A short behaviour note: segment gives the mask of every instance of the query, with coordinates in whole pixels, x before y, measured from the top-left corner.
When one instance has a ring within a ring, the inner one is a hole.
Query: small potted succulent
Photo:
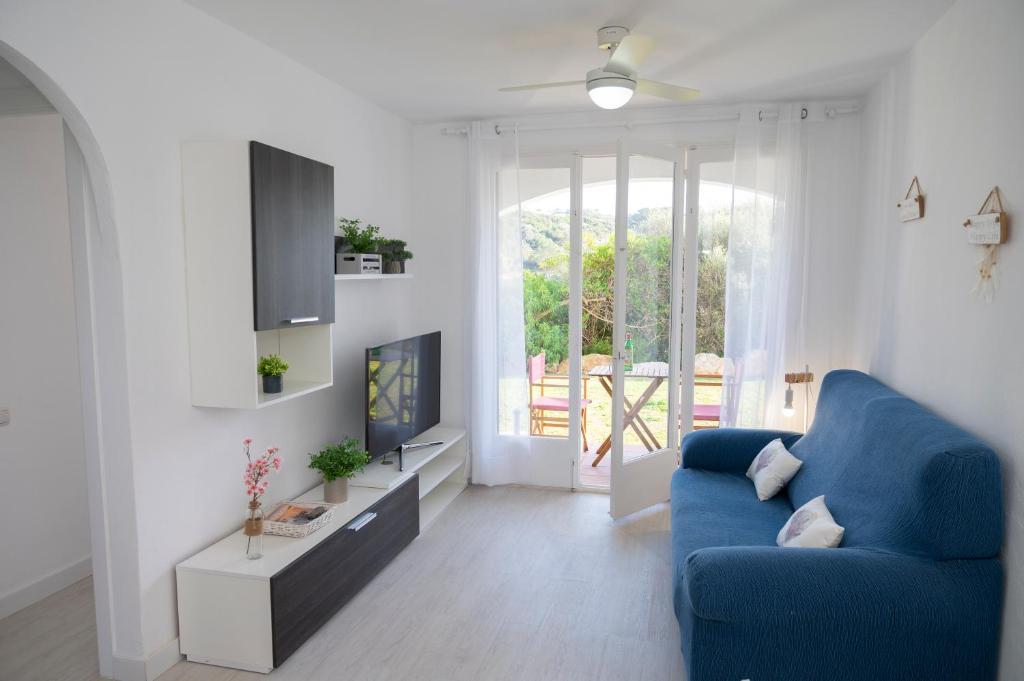
[[[371,223],[363,227],[360,219],[338,218],[338,231],[340,231],[340,243],[336,248],[336,274],[369,274],[382,272],[382,257],[377,249],[379,228]]]
[[[383,260],[384,272],[388,274],[398,274],[405,273],[405,262],[413,258],[413,254],[406,249],[407,244],[404,240],[396,239],[383,239],[379,241],[377,249],[383,256]]]
[[[289,369],[289,364],[279,356],[274,354],[266,356],[260,356],[257,368],[257,373],[262,376],[263,386],[263,392],[269,394],[278,393],[282,392],[283,384],[283,374]]]
[[[354,438],[347,438],[340,443],[328,445],[316,454],[310,454],[309,468],[320,471],[324,481],[324,501],[328,503],[345,503],[348,498],[348,479],[364,469],[369,460],[368,454],[361,446],[359,441]]]

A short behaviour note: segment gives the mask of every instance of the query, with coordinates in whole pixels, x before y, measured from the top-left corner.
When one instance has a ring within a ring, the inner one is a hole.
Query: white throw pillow
[[[796,510],[777,535],[777,544],[782,547],[833,548],[840,546],[845,529],[836,523],[825,504],[824,494],[811,500]]]
[[[758,498],[762,501],[772,498],[795,476],[803,462],[788,452],[781,440],[777,438],[766,445],[754,459],[749,466],[746,476],[753,481]]]

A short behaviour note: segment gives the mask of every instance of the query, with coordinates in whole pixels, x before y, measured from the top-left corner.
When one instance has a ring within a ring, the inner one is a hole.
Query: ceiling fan
[[[611,52],[606,66],[588,72],[585,80],[547,83],[500,88],[500,92],[514,92],[541,89],[585,85],[589,96],[596,105],[604,109],[616,109],[625,105],[632,97],[635,92],[678,101],[689,101],[699,96],[699,90],[643,79],[637,79],[637,69],[653,49],[654,41],[649,36],[631,35],[629,29],[621,26],[606,26],[597,30],[598,47]]]

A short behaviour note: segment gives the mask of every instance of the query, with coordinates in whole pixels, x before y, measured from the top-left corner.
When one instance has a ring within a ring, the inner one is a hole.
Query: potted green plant
[[[388,274],[396,274],[405,273],[405,261],[413,258],[413,255],[410,251],[406,250],[406,241],[398,239],[381,239],[378,244],[377,250],[382,254],[383,258],[384,272]]]
[[[257,372],[262,377],[263,383],[263,392],[269,394],[281,392],[283,387],[283,374],[289,369],[289,364],[279,356],[274,354],[266,356],[261,356],[258,361]]]
[[[382,272],[382,258],[377,248],[379,241],[379,227],[369,224],[362,226],[362,221],[358,219],[338,218],[338,227],[341,233],[340,251],[336,252],[336,274],[378,274]]]
[[[369,460],[369,455],[361,446],[359,441],[354,438],[347,438],[340,443],[328,445],[316,454],[310,454],[309,468],[320,471],[324,481],[324,501],[330,503],[343,503],[347,501],[348,495],[348,479],[364,469]]]

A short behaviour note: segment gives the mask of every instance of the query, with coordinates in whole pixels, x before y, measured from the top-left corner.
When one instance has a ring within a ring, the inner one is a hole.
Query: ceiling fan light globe
[[[593,102],[600,108],[610,110],[620,108],[631,100],[637,83],[632,79],[617,73],[612,73],[599,69],[588,72],[587,85],[588,94]]]
[[[588,90],[589,95],[594,104],[603,109],[612,110],[620,108],[630,101],[633,95],[633,89],[619,85],[601,85]]]

